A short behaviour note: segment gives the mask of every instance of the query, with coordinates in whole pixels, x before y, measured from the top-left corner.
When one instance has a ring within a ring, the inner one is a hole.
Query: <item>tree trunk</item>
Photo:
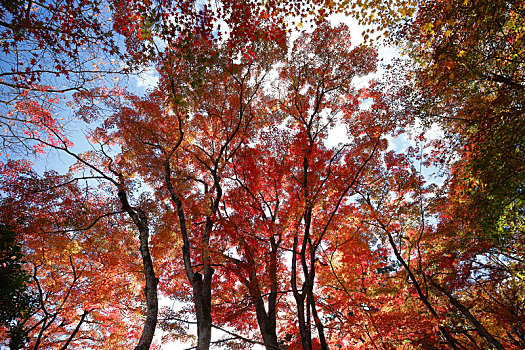
[[[208,278],[206,278],[206,272],[204,278],[200,273],[196,272],[191,282],[193,293],[193,301],[194,303],[197,321],[197,333],[198,341],[197,350],[206,350],[210,348],[211,338],[212,319],[211,316],[211,288],[207,288],[206,286],[211,286],[211,278],[213,271],[208,272]]]
[[[407,273],[410,281],[416,290],[419,299],[425,306],[430,313],[434,318],[439,319],[439,315],[430,303],[428,296],[423,293],[420,283],[417,279],[412,270],[406,262],[402,256],[395,243],[392,235],[383,223],[380,221],[378,222],[387,235],[389,243],[395,255],[398,262],[400,262]],[[458,350],[458,347],[456,346],[457,340],[448,332],[447,332],[444,326],[439,326],[438,328],[442,336],[444,337],[448,347],[452,350]]]
[[[206,220],[206,226],[200,243],[203,250],[203,275],[194,271],[191,261],[191,251],[188,230],[186,225],[185,214],[182,202],[172,185],[171,178],[171,170],[169,160],[164,163],[164,170],[165,182],[169,193],[177,212],[183,244],[182,249],[185,272],[192,289],[192,294],[195,310],[197,322],[197,337],[198,339],[197,350],[207,350],[210,348],[211,338],[212,318],[211,313],[211,284],[214,270],[211,266],[211,259],[207,250],[211,233],[213,222],[209,216]],[[218,200],[216,206],[218,208]]]
[[[448,298],[450,302],[474,327],[479,335],[485,339],[488,343],[493,345],[496,349],[501,350],[505,350],[501,343],[496,339],[488,331],[474,315],[470,312],[468,308],[459,301],[454,295],[438,284],[431,278],[429,277],[430,282],[434,287]]]
[[[255,307],[257,320],[266,350],[272,350],[279,349],[276,327],[276,304],[277,290],[276,261],[277,257],[275,253],[270,254],[270,265],[271,291],[269,297],[268,308],[268,312],[266,311],[261,291],[259,282],[256,271],[255,260],[249,249],[245,249],[247,261],[247,266],[249,270],[249,280],[246,282],[249,293]],[[272,247],[274,246],[274,242],[272,242]]]
[[[301,292],[299,292],[297,284],[297,255],[298,237],[295,235],[293,245],[291,285],[297,309],[298,322],[298,326],[303,350],[312,350],[312,346],[309,317],[309,309],[305,308],[304,304],[305,300],[304,283]]]
[[[158,303],[157,288],[158,280],[155,275],[153,264],[149,249],[149,233],[148,220],[144,211],[140,208],[136,208],[131,206],[128,201],[127,195],[123,187],[119,187],[118,196],[122,206],[123,210],[127,212],[139,230],[140,250],[142,260],[146,284],[145,289],[146,301],[147,305],[146,320],[144,326],[143,331],[135,350],[147,350],[150,348],[156,327],[158,311]]]

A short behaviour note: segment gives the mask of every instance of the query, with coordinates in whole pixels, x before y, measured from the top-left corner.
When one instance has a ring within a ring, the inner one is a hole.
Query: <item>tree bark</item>
[[[305,288],[304,283],[300,293],[297,284],[297,255],[299,254],[297,251],[298,243],[298,239],[297,235],[294,239],[293,245],[291,284],[292,289],[294,298],[296,303],[298,320],[298,326],[303,350],[312,350],[311,334],[310,329],[310,323],[307,316],[309,315],[309,309],[304,307],[305,297],[306,295],[304,291]],[[307,312],[305,318],[305,310]]]
[[[389,243],[395,255],[398,262],[400,262],[407,273],[410,281],[416,290],[419,299],[425,306],[430,313],[434,318],[439,319],[439,315],[430,303],[428,296],[423,293],[420,283],[417,279],[412,270],[405,261],[395,243],[392,235],[383,222],[379,221],[379,224],[384,231],[387,235]],[[459,350],[456,345],[457,341],[449,332],[447,332],[444,326],[439,326],[438,328],[442,336],[444,337],[448,347],[452,350]]]
[[[89,312],[90,311],[85,310],[81,317],[80,321],[79,322],[64,345],[61,349],[62,350],[66,350],[69,345],[76,335],[80,329],[80,328],[83,323]]]
[[[211,340],[212,319],[211,312],[211,284],[214,270],[211,266],[211,260],[209,253],[203,252],[203,275],[194,271],[191,262],[191,250],[188,232],[183,205],[171,182],[171,168],[168,159],[164,165],[164,172],[165,182],[172,201],[176,209],[178,217],[183,244],[182,249],[185,272],[192,289],[192,295],[197,322],[197,350],[206,350],[210,348]],[[206,226],[201,241],[201,246],[205,247],[208,245],[213,223],[209,216],[206,220]]]
[[[450,302],[474,327],[479,335],[485,339],[489,343],[493,345],[496,349],[501,350],[505,350],[501,343],[496,339],[493,336],[469,310],[466,306],[461,303],[452,293],[448,291],[437,283],[430,277],[428,279],[435,288],[448,298]]]
[[[276,246],[272,237],[272,252],[270,255],[270,266],[271,290],[269,295],[268,308],[268,312],[266,311],[263,297],[261,292],[259,279],[258,279],[256,271],[255,260],[249,250],[245,249],[247,260],[247,265],[249,270],[249,279],[246,284],[251,298],[255,307],[257,320],[266,350],[274,350],[279,348],[276,326],[276,306],[277,290],[276,261],[277,257],[275,253]]]
[[[152,259],[149,249],[149,229],[147,216],[141,208],[137,208],[130,205],[125,190],[121,184],[118,192],[118,196],[122,206],[123,210],[127,212],[139,230],[140,250],[142,259],[145,278],[146,283],[145,290],[147,308],[146,319],[144,326],[143,331],[135,350],[148,350],[151,345],[157,323],[158,309],[158,301],[157,288],[158,280],[155,275]]]

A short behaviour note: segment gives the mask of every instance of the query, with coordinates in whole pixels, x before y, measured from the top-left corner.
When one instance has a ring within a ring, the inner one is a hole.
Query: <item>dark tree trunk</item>
[[[270,255],[270,275],[271,281],[270,292],[268,300],[268,312],[266,311],[265,306],[264,299],[261,292],[259,280],[256,271],[255,260],[249,248],[245,250],[247,261],[247,267],[249,270],[249,280],[245,282],[253,302],[259,327],[266,350],[274,350],[279,348],[276,326],[276,310],[277,288],[277,278],[276,267],[277,263],[276,246],[275,241],[272,236],[271,242],[272,246],[272,252]]]
[[[203,279],[203,276],[199,272],[195,273],[192,281],[193,301],[194,303],[197,321],[197,331],[198,341],[197,350],[205,350],[209,349],[211,341],[211,330],[212,326],[211,309],[211,288],[207,288],[206,286],[211,286],[211,275],[213,272],[209,273],[209,277]]]
[[[198,340],[197,347],[198,350],[206,350],[210,348],[211,338],[212,319],[211,312],[211,284],[214,270],[211,266],[211,259],[206,249],[203,249],[203,274],[194,271],[191,261],[191,251],[189,237],[183,205],[171,182],[171,168],[168,160],[164,165],[165,175],[165,182],[172,201],[177,211],[183,243],[182,249],[185,272],[192,289],[192,294],[195,310],[197,322],[197,336]],[[209,216],[206,220],[206,226],[200,243],[203,248],[208,246],[213,223]]]
[[[142,259],[146,284],[145,289],[147,307],[146,318],[143,331],[135,350],[148,350],[151,345],[157,323],[158,307],[158,303],[157,288],[158,280],[155,275],[152,259],[149,249],[149,229],[147,216],[141,208],[132,207],[128,201],[127,195],[124,189],[120,186],[118,194],[119,199],[122,205],[123,210],[127,212],[139,230],[140,250]]]
[[[312,346],[309,317],[309,309],[304,306],[306,296],[304,291],[305,287],[303,282],[302,290],[300,293],[297,284],[297,255],[298,237],[294,237],[293,250],[292,262],[292,266],[291,285],[297,309],[298,322],[298,326],[303,350],[311,350]]]
[[[416,290],[419,299],[425,306],[430,313],[434,318],[439,319],[439,315],[433,307],[428,299],[428,296],[424,293],[421,285],[410,267],[402,256],[401,253],[395,243],[392,234],[382,222],[378,222],[387,235],[389,243],[393,251],[396,258],[401,264],[407,273],[410,281]],[[458,350],[457,344],[457,340],[448,332],[444,326],[438,326],[439,332],[445,340],[449,349],[454,350]]]
[[[497,350],[505,350],[501,343],[496,339],[494,337],[469,310],[465,305],[464,305],[451,293],[437,283],[431,278],[429,278],[430,282],[434,287],[448,298],[450,302],[474,327],[479,335],[485,339],[488,343],[493,345]]]

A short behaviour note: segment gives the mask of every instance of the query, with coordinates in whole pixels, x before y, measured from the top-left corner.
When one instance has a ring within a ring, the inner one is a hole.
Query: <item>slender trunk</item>
[[[197,321],[197,333],[198,341],[197,350],[206,350],[210,348],[211,338],[212,319],[211,316],[211,298],[207,297],[207,293],[211,289],[205,286],[210,284],[211,278],[205,278],[199,273],[195,273],[191,282],[193,293],[193,301],[194,303]]]
[[[146,282],[145,291],[147,303],[147,307],[146,320],[142,334],[138,344],[134,350],[145,350],[149,349],[153,338],[157,322],[158,308],[158,303],[157,288],[158,280],[155,275],[153,264],[149,249],[149,230],[147,226],[147,221],[142,221],[144,225],[140,230],[140,251],[142,257]],[[146,217],[142,211],[140,211],[140,216],[145,220]]]
[[[307,306],[305,310],[309,318],[310,316],[310,311],[318,332],[320,344],[322,350],[328,350],[329,348],[324,333],[324,327],[318,315],[316,307],[316,302],[313,291],[315,280],[315,246],[312,242],[310,234],[312,217],[312,209],[308,208],[305,212],[305,231],[300,255],[304,278],[303,289],[304,293],[306,296]],[[308,333],[311,333],[310,328],[308,328]]]
[[[501,350],[505,350],[501,343],[496,339],[493,336],[469,310],[465,305],[464,305],[451,293],[437,283],[430,277],[428,279],[435,288],[447,297],[452,305],[463,314],[463,315],[474,327],[479,335],[485,339],[489,343],[493,345],[496,349]]]
[[[313,290],[315,278],[315,258],[316,246],[312,244],[309,230],[311,225],[311,217],[312,213],[311,210],[308,210],[308,222],[307,226],[308,228],[308,232],[305,236],[308,244],[310,253],[309,260],[309,273],[304,275],[306,280],[306,277],[308,281],[306,291],[307,297],[310,307],[314,321],[316,327],[318,332],[320,344],[322,350],[327,350],[329,349],[324,332],[324,327],[319,317],[316,306],[316,302]],[[306,263],[306,252],[300,256],[304,261],[304,267],[307,267]]]
[[[251,297],[256,300],[254,300],[254,306],[256,310],[256,314],[257,320],[261,333],[263,340],[264,345],[266,350],[274,350],[279,348],[278,340],[277,336],[276,329],[272,324],[270,314],[276,312],[269,309],[268,314],[265,309],[263,299],[260,295],[257,297]]]
[[[270,265],[269,269],[271,282],[270,283],[270,293],[268,299],[268,326],[272,332],[271,339],[274,343],[270,343],[270,345],[275,345],[278,349],[278,341],[276,325],[277,315],[277,298],[278,294],[277,269],[277,258],[278,260],[277,250],[280,243],[280,239],[276,242],[274,236],[270,237],[270,242],[272,247],[272,251],[270,255]]]
[[[304,302],[304,296],[300,302],[301,303],[297,303],[297,308],[299,325],[299,329],[303,350],[312,350],[312,341],[310,327],[310,322],[308,322],[308,318],[309,314],[307,310],[305,310]],[[305,317],[305,311],[307,312],[307,317]]]
[[[66,342],[61,349],[62,350],[66,350],[69,345],[76,335],[80,329],[81,326],[85,320],[89,312],[89,311],[86,310],[82,315],[80,320],[74,330],[69,337]]]
[[[324,327],[321,320],[320,319],[316,308],[314,295],[312,290],[308,290],[307,293],[312,313],[313,318],[318,332],[321,348],[323,350],[327,350],[329,349],[324,332]]]
[[[312,346],[310,329],[310,325],[305,316],[305,310],[304,303],[305,303],[304,282],[301,292],[299,292],[297,284],[297,255],[298,237],[296,236],[293,243],[292,269],[291,280],[291,285],[297,309],[298,322],[298,326],[303,350],[311,350]]]
[[[249,279],[246,283],[251,298],[253,302],[256,313],[257,320],[265,348],[268,350],[274,350],[279,348],[276,326],[276,307],[277,287],[276,264],[277,257],[273,248],[275,245],[272,237],[272,252],[270,255],[270,267],[271,289],[268,304],[268,312],[266,311],[263,297],[261,292],[260,285],[256,270],[255,261],[249,247],[245,247],[245,254],[246,256]]]
[[[401,254],[397,247],[391,234],[382,222],[378,222],[382,228],[387,234],[390,245],[393,250],[397,260],[401,263],[407,273],[412,284],[415,288],[417,293],[420,300],[431,314],[434,318],[439,319],[439,315],[430,303],[428,296],[424,294],[420,284],[413,272],[404,259]],[[444,337],[448,347],[452,350],[459,350],[457,346],[456,347],[457,340],[446,330],[444,326],[439,326],[438,328],[442,336]]]
[[[312,349],[311,319],[311,315],[313,316],[315,325],[318,331],[321,349],[328,350],[328,345],[324,333],[324,328],[316,310],[316,303],[313,291],[315,280],[315,259],[316,245],[312,244],[311,236],[310,236],[312,217],[312,204],[310,201],[308,178],[309,166],[309,156],[313,145],[311,140],[306,156],[303,159],[303,175],[302,184],[304,199],[306,208],[303,213],[304,223],[304,234],[302,238],[302,243],[299,255],[304,279],[303,282],[301,293],[298,292],[296,279],[297,269],[297,260],[298,236],[294,237],[293,255],[292,264],[292,288],[297,307],[300,335],[303,349]],[[308,139],[312,139],[310,134]]]
[[[206,220],[206,226],[201,241],[203,253],[203,272],[202,281],[195,279],[196,284],[192,286],[194,291],[194,299],[195,305],[199,304],[199,309],[197,314],[198,334],[198,350],[206,350],[210,348],[212,324],[211,307],[211,288],[212,278],[214,270],[211,266],[211,258],[209,254],[208,245],[213,223],[209,216]],[[198,273],[193,276],[199,276]]]
[[[143,331],[135,350],[148,350],[151,345],[157,323],[158,309],[158,301],[157,288],[158,280],[155,275],[152,259],[149,249],[149,229],[147,216],[141,208],[132,207],[129,203],[125,190],[120,186],[118,194],[119,199],[122,205],[123,210],[127,212],[139,230],[140,250],[142,259],[146,284],[145,289],[147,309],[146,316],[146,320],[144,326]]]
[[[203,274],[194,271],[191,262],[191,253],[188,229],[186,225],[185,214],[182,202],[173,187],[171,180],[171,170],[169,160],[164,163],[164,170],[165,182],[172,201],[177,211],[183,243],[182,249],[185,272],[192,289],[192,294],[197,322],[197,350],[207,350],[210,348],[211,340],[212,318],[211,313],[211,284],[214,271],[211,265],[211,258],[208,251],[209,241],[213,224],[210,216],[206,220],[206,224],[203,235],[201,239],[201,245],[203,253]]]

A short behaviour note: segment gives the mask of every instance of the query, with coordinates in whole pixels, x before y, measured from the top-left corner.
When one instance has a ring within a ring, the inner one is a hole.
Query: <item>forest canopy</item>
[[[525,341],[525,3],[521,0],[403,0],[309,1],[67,0],[0,2],[0,180],[0,349],[169,349],[172,345],[194,349],[524,349]],[[154,82],[144,90],[136,82],[146,74]],[[400,54],[387,60],[378,53],[385,47]]]

